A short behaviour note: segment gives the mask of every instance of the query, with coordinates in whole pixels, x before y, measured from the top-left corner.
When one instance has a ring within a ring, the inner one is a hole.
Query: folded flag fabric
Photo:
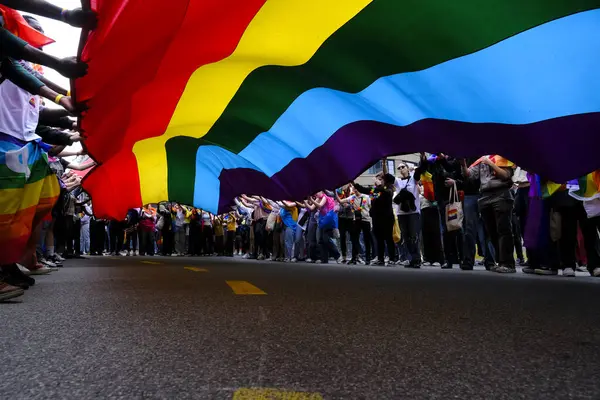
[[[433,177],[431,173],[426,171],[422,174],[421,175],[421,182],[423,186],[423,195],[427,200],[431,201],[435,201],[434,187],[433,183],[432,178]]]
[[[3,5],[0,5],[0,17],[2,17],[4,23],[3,25],[5,29],[34,47],[39,48],[49,44],[54,43],[54,40],[48,37],[29,26],[27,22],[18,11]]]
[[[600,198],[600,170],[597,170],[584,176],[578,179],[578,187],[573,188],[569,192],[570,195],[578,200],[587,201]]]
[[[121,218],[129,208],[163,200],[177,201],[213,212],[224,211],[239,193],[259,194],[274,199],[299,199],[324,188],[337,187],[357,176],[370,164],[384,155],[428,151],[467,157],[499,153],[523,167],[561,183],[600,168],[598,128],[600,121],[600,0],[488,0],[376,0],[196,0],[146,1],[94,0],[90,4],[99,14],[98,29],[86,36],[81,58],[89,62],[89,75],[76,82],[77,100],[90,107],[81,121],[92,156],[101,164],[85,179],[84,186],[92,193],[97,214]]]
[[[37,142],[22,142],[8,135],[0,134],[0,265],[18,262],[24,253],[35,222],[41,221],[52,209],[58,197],[60,190],[56,175],[52,172],[48,164],[47,154]]]
[[[515,164],[503,157],[498,155],[491,155],[489,156],[485,156],[480,158],[474,162],[471,166],[475,166],[479,164],[483,161],[485,157],[488,157],[493,164],[499,167],[516,168]]]

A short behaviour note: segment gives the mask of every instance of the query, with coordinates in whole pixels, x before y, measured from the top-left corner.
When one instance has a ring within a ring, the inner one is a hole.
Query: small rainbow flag
[[[582,177],[578,179],[579,188],[575,188],[570,190],[569,194],[576,199],[584,201],[588,201],[594,199],[600,198],[600,169],[593,172]]]
[[[426,199],[430,201],[435,201],[434,188],[432,179],[432,175],[430,172],[426,172],[422,174],[421,175],[421,181],[423,186],[424,192],[423,194]]]
[[[48,164],[47,155],[37,142],[22,142],[8,135],[0,134],[0,265],[11,264],[19,261],[24,252],[31,235],[33,226],[42,220],[52,209],[60,193],[60,189],[56,175],[51,170]]]
[[[489,156],[485,156],[480,158],[471,165],[471,167],[475,166],[481,163],[485,157],[489,157],[489,158],[496,166],[501,167],[515,168],[516,167],[514,163],[503,157],[498,155],[491,155]]]

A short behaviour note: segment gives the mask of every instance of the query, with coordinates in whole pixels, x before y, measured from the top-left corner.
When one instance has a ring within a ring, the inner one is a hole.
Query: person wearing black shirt
[[[444,269],[451,269],[454,264],[459,264],[461,259],[460,255],[462,252],[462,230],[448,231],[446,225],[446,207],[449,203],[450,191],[456,182],[458,186],[462,185],[462,173],[460,161],[441,153],[439,153],[430,159],[428,159],[422,154],[419,168],[431,172],[435,196],[442,223],[445,263],[442,267]]]
[[[360,185],[356,183],[353,184],[357,191],[364,194],[370,194],[373,198],[371,204],[371,215],[373,223],[373,231],[376,239],[378,260],[375,265],[385,266],[385,248],[387,244],[389,258],[392,263],[396,260],[395,244],[393,239],[394,215],[392,205],[395,177],[389,173],[382,176],[377,176],[375,180],[375,188],[371,189]]]

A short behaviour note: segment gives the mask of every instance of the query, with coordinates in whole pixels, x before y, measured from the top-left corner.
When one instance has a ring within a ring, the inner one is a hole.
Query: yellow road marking
[[[265,295],[268,294],[257,287],[245,281],[225,281],[231,288],[235,294],[240,295]]]
[[[202,268],[186,266],[184,269],[196,272],[208,272],[208,270],[204,268]]]
[[[241,388],[234,392],[233,396],[233,400],[323,400],[323,397],[319,393],[297,392],[287,391],[274,389],[258,388]]]
[[[158,265],[163,264],[159,262],[147,261],[141,261],[141,263],[153,265]]]

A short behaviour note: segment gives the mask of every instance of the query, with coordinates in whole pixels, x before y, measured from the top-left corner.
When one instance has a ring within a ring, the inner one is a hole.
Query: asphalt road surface
[[[0,399],[311,399],[600,399],[600,280],[581,274],[576,278],[527,276],[523,274],[499,275],[484,271],[472,271],[329,265],[289,264],[212,258],[100,257],[67,261],[63,270],[37,279],[36,285],[17,301],[0,305]]]

